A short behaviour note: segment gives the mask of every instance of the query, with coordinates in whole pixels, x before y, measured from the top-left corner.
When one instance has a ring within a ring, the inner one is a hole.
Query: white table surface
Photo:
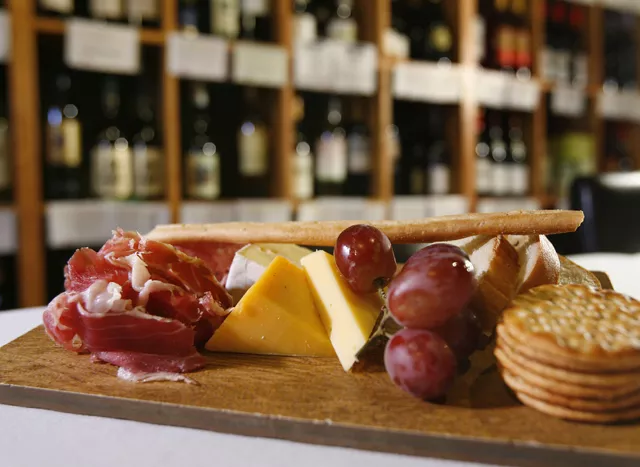
[[[370,467],[411,467],[415,466],[472,467],[481,464],[466,463],[369,452],[342,448],[309,445],[285,441],[229,435],[189,429],[87,416],[74,415],[36,409],[29,409],[0,405],[0,467],[72,466],[139,467],[213,467],[289,466],[304,467],[336,467],[358,465]],[[617,290],[639,298],[640,255],[623,255],[599,254],[572,257],[575,261],[587,268],[607,272]],[[0,347],[41,323],[42,308],[0,312]]]

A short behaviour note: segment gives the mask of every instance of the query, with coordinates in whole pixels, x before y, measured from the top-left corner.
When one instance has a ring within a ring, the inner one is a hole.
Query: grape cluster
[[[427,400],[436,399],[444,395],[451,385],[457,370],[457,363],[465,359],[477,349],[482,331],[477,318],[467,307],[476,287],[475,270],[467,254],[458,247],[448,244],[432,244],[415,253],[406,263],[401,271],[396,275],[397,266],[391,243],[384,233],[370,225],[354,225],[344,230],[337,239],[334,254],[337,266],[351,288],[358,293],[369,293],[377,290],[384,296],[383,288],[388,286],[388,311],[396,322],[405,327],[390,338],[386,346],[384,360],[387,373],[395,384],[416,397]]]

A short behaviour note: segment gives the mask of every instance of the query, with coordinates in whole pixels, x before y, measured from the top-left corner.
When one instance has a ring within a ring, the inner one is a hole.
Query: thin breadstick
[[[243,244],[252,243],[291,243],[310,246],[333,246],[339,234],[348,226],[361,223],[373,225],[383,231],[394,244],[413,244],[455,240],[476,235],[499,235],[503,234],[524,235],[564,233],[575,231],[581,224],[584,218],[582,211],[548,210],[538,211],[518,211],[498,213],[456,215],[405,221],[342,221],[263,223],[245,222],[202,224],[175,224],[158,226],[146,236],[150,239],[169,243],[200,242],[231,243]]]

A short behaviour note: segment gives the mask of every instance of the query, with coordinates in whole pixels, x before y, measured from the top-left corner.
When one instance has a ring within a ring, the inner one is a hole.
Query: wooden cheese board
[[[351,374],[345,373],[336,358],[303,358],[207,353],[207,368],[191,375],[199,384],[164,382],[137,384],[116,379],[116,367],[91,362],[89,356],[79,356],[57,347],[45,333],[41,326],[0,348],[0,403],[82,414],[201,429],[220,432],[412,455],[454,459],[504,465],[541,466],[576,466],[605,464],[640,466],[640,424],[594,425],[572,423],[550,417],[521,405],[503,383],[497,370],[491,344],[473,355],[468,369],[458,377],[445,402],[437,404],[422,402],[397,389],[390,381],[383,367],[373,367]],[[595,273],[604,287],[612,287],[606,274]],[[569,268],[564,263],[565,274],[570,281]]]

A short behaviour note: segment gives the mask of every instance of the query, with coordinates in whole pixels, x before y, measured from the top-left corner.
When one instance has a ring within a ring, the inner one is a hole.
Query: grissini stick
[[[476,235],[499,235],[503,234],[524,235],[565,233],[574,231],[582,224],[584,217],[582,211],[551,210],[539,210],[535,211],[518,211],[495,213],[455,215],[404,221],[306,221],[274,223],[240,222],[203,224],[175,224],[158,226],[147,235],[147,239],[171,243],[193,242],[232,243],[240,244],[255,243],[291,243],[310,246],[333,246],[339,234],[346,228],[352,225],[361,223],[373,225],[385,233],[394,244],[413,244],[455,240]]]

